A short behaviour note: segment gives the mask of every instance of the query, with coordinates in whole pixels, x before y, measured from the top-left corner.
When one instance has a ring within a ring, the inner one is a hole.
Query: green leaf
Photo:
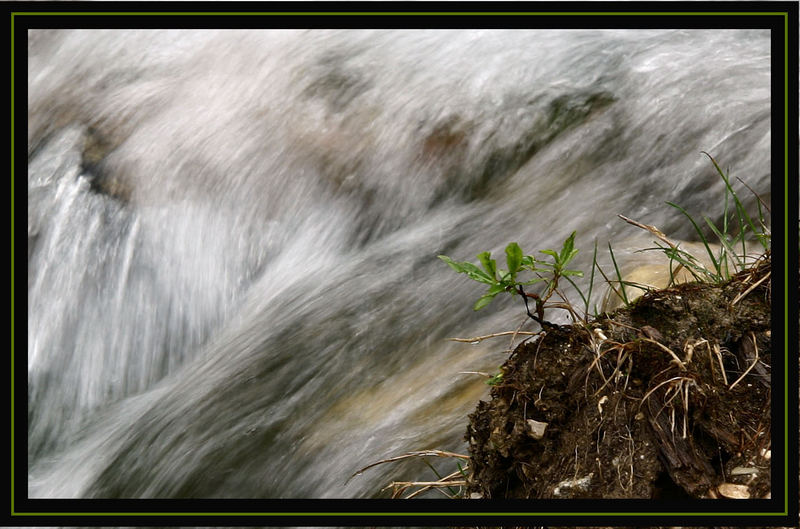
[[[577,250],[574,250],[574,240],[576,233],[574,230],[569,237],[565,241],[562,247],[561,253],[558,260],[563,266],[570,261],[574,256],[577,252]]]
[[[491,253],[487,251],[481,253],[477,256],[480,262],[488,274],[492,279],[496,279],[496,261],[490,258]]]
[[[544,253],[551,256],[555,259],[556,262],[558,262],[560,256],[559,255],[556,251],[552,250],[540,250],[540,253]]]
[[[575,256],[579,251],[578,249],[574,249],[569,252],[569,253],[565,255],[560,264],[564,266],[570,262]]]
[[[491,293],[486,294],[480,298],[478,300],[473,306],[473,310],[477,311],[481,309],[490,303],[499,292],[493,294]]]
[[[550,273],[555,269],[556,265],[552,263],[548,263],[541,261],[537,261],[537,267],[530,268],[531,271],[536,272],[543,272]],[[539,266],[544,267],[546,268],[539,268]]]
[[[468,276],[474,280],[491,285],[495,283],[496,279],[489,276],[482,270],[476,266],[470,263],[460,263],[466,268],[465,272]]]
[[[574,276],[583,277],[583,272],[578,270],[562,270],[561,273],[562,276]]]
[[[584,299],[585,303],[584,308],[584,313],[588,318],[589,312],[589,300],[591,299],[594,282],[595,270],[597,266],[597,239],[595,239],[594,244],[594,248],[591,271],[588,283],[588,290],[587,294]],[[579,293],[583,296],[583,295],[576,285],[573,285]],[[568,279],[571,283],[573,282]]]
[[[477,301],[473,307],[473,310],[479,310],[489,304],[493,300],[495,296],[505,291],[505,285],[501,283],[496,283],[490,287],[486,294],[485,294]]]
[[[515,278],[516,274],[519,270],[523,260],[523,253],[517,242],[512,242],[505,249],[507,265],[512,278]]]
[[[497,282],[494,278],[490,277],[482,270],[472,263],[466,262],[457,262],[444,255],[437,256],[458,273],[464,273],[473,280],[492,285]]]
[[[446,263],[457,272],[461,273],[463,270],[457,263],[447,256],[443,255],[438,255],[437,257]]]
[[[496,283],[489,288],[486,295],[491,295],[493,296],[505,291],[505,285],[501,283]]]

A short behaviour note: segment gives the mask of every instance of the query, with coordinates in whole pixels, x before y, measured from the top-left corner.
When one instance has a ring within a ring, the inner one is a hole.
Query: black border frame
[[[12,525],[143,525],[344,525],[566,525],[797,525],[797,488],[797,430],[797,380],[797,247],[789,241],[797,241],[797,185],[798,107],[797,102],[798,4],[794,2],[544,2],[438,3],[354,2],[345,4],[280,2],[267,4],[246,2],[212,3],[86,2],[5,3],[11,24],[12,117],[12,413],[19,424],[12,428],[14,452],[11,463],[12,491],[8,521]],[[458,500],[451,502],[440,500],[323,500],[289,499],[233,500],[48,500],[27,498],[27,439],[23,416],[27,417],[26,360],[14,337],[25,336],[26,322],[14,318],[27,304],[19,271],[27,269],[21,227],[27,223],[23,185],[27,161],[26,142],[21,139],[27,128],[27,29],[32,28],[326,28],[393,28],[585,28],[638,29],[661,28],[720,29],[769,28],[772,32],[772,189],[773,241],[782,241],[773,248],[773,291],[786,294],[773,300],[773,344],[786,353],[785,370],[773,369],[773,417],[786,416],[786,421],[773,422],[773,463],[786,469],[785,476],[773,472],[773,499],[741,501],[727,500],[676,502],[642,500],[604,500],[602,510],[596,500]]]

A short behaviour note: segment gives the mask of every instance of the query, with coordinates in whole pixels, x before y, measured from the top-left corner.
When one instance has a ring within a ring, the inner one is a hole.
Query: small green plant
[[[501,384],[503,380],[504,376],[504,371],[503,366],[499,366],[497,373],[489,378],[486,382],[487,385],[492,386],[496,386]]]
[[[479,310],[488,305],[497,295],[503,292],[521,296],[525,304],[528,316],[542,325],[553,325],[544,320],[544,310],[549,299],[556,293],[567,303],[559,306],[572,312],[571,307],[558,288],[560,279],[564,278],[575,286],[569,276],[582,277],[583,272],[566,268],[578,252],[574,247],[575,231],[564,242],[560,251],[550,250],[539,251],[550,257],[550,261],[537,259],[531,255],[525,255],[517,242],[511,242],[505,249],[507,270],[498,269],[496,260],[491,258],[491,253],[487,251],[477,255],[481,267],[469,262],[457,262],[444,255],[437,256],[458,273],[463,273],[475,281],[488,285],[488,291],[476,301],[472,309]],[[524,287],[537,283],[547,283],[541,295],[524,291]],[[519,280],[519,275],[525,272],[534,273],[536,277],[525,280]],[[535,301],[535,315],[530,311],[529,298]],[[589,302],[584,296],[584,303]]]
[[[746,242],[748,234],[752,235],[766,252],[770,247],[770,233],[766,225],[761,204],[761,198],[757,196],[759,227],[755,223],[742,204],[737,194],[731,185],[729,178],[710,154],[702,152],[709,158],[725,185],[722,221],[722,226],[717,226],[707,215],[702,218],[719,242],[719,250],[715,252],[699,225],[685,209],[671,202],[666,203],[681,212],[690,222],[704,245],[712,266],[711,270],[701,266],[694,257],[674,246],[668,247],[656,246],[673,261],[686,268],[699,280],[714,282],[720,282],[730,278],[733,274],[746,268],[747,247]],[[737,234],[733,234],[734,223],[730,222],[732,216],[738,227]],[[735,209],[731,212],[730,206],[732,200]]]
[[[752,262],[748,263],[748,240],[751,247],[756,240],[766,255],[769,251],[771,235],[765,219],[764,209],[770,210],[760,197],[746,184],[739,180],[757,198],[758,216],[758,224],[750,217],[732,186],[728,177],[713,157],[707,153],[703,152],[709,158],[725,185],[723,200],[721,225],[717,226],[707,215],[702,218],[719,242],[718,246],[711,243],[698,222],[682,207],[671,202],[666,203],[682,213],[689,221],[702,242],[703,248],[709,259],[706,264],[671,240],[655,226],[643,224],[622,215],[618,215],[622,220],[647,231],[656,236],[655,247],[641,249],[636,252],[656,251],[661,252],[669,258],[669,280],[667,287],[686,280],[677,274],[682,270],[686,272],[696,281],[701,282],[719,283],[729,279],[735,274],[750,267]],[[625,306],[629,306],[632,300],[625,288],[627,286],[645,290],[649,289],[648,285],[640,285],[623,279],[612,249],[609,243],[609,251],[617,276],[616,282],[611,280],[598,268],[614,294],[622,300]]]
[[[586,294],[576,285],[571,276],[583,277],[583,272],[566,268],[578,252],[574,247],[575,231],[563,243],[561,250],[541,250],[550,260],[538,259],[531,255],[525,255],[517,242],[511,242],[505,249],[507,270],[498,269],[496,261],[488,251],[477,255],[478,263],[455,261],[444,255],[437,256],[459,273],[463,273],[474,280],[487,285],[488,289],[473,305],[475,311],[487,306],[501,292],[522,296],[529,317],[544,326],[553,325],[543,319],[545,308],[554,307],[568,310],[574,321],[580,320],[572,305],[559,289],[559,281],[568,281],[583,300],[584,320],[588,321],[595,267],[597,268],[613,291],[627,307],[633,301],[626,287],[647,290],[647,286],[624,280],[610,244],[609,250],[616,274],[616,280],[609,279],[597,263],[597,243],[595,247],[592,265],[592,274]],[[757,194],[758,217],[756,221],[748,214],[731,184],[728,176],[710,154],[703,152],[709,158],[725,185],[721,226],[717,226],[707,215],[702,218],[719,242],[719,246],[711,244],[698,223],[684,208],[671,202],[666,203],[687,217],[701,240],[711,262],[710,269],[703,265],[700,260],[671,241],[654,226],[646,225],[618,214],[625,221],[651,232],[666,245],[655,242],[656,246],[639,251],[657,250],[663,252],[670,260],[670,284],[674,284],[677,272],[685,268],[696,280],[718,283],[747,268],[747,241],[754,237],[767,253],[770,246],[770,234],[762,208],[769,209]],[[540,294],[526,291],[525,287],[536,283],[546,283]],[[522,280],[518,278],[524,273],[532,273],[535,277]],[[548,302],[555,293],[563,302]],[[534,300],[533,312],[529,300]]]

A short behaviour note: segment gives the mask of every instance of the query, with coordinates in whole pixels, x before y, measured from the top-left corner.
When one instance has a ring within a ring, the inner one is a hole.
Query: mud
[[[673,498],[767,497],[770,492],[770,262],[767,255],[752,268],[719,285],[690,283],[648,293],[630,305],[585,324],[548,328],[517,347],[502,368],[502,382],[492,388],[490,402],[481,402],[471,416],[467,434],[473,470],[467,484],[468,497],[503,498]]]

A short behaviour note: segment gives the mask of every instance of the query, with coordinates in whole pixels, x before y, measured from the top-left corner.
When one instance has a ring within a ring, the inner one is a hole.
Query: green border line
[[[789,281],[789,204],[788,200],[789,164],[789,135],[788,131],[789,89],[789,48],[788,44],[789,22],[788,11],[784,16],[784,194],[784,283],[786,290],[784,301],[784,342],[785,346],[784,355],[785,362],[784,377],[784,409],[786,415],[784,419],[784,455],[785,467],[784,488],[785,492],[784,511],[788,515],[789,503],[788,505],[789,477],[788,467],[789,455],[789,426],[788,421],[789,399],[788,395],[789,381],[788,377],[789,367],[789,303],[788,289]]]
[[[10,466],[11,472],[11,498],[12,516],[14,512],[15,501],[14,492],[15,456],[14,437],[14,428],[15,390],[14,381],[15,365],[14,361],[15,353],[15,280],[15,177],[14,169],[15,165],[15,149],[14,135],[15,112],[14,75],[15,67],[14,40],[15,30],[14,17],[12,13],[10,34],[11,38],[11,243],[11,293],[12,297],[11,318],[11,385],[11,462]]]
[[[449,516],[453,517],[496,516],[502,517],[517,516],[570,516],[574,517],[647,516],[731,516],[728,512],[685,513],[681,512],[598,512],[519,512],[507,513],[485,512],[343,512],[245,512],[240,513],[224,512],[101,512],[32,513],[15,511],[14,486],[14,374],[15,328],[14,321],[15,278],[14,261],[15,234],[14,136],[15,104],[14,83],[14,52],[15,18],[21,16],[303,16],[543,16],[782,16],[784,20],[784,211],[784,283],[788,285],[789,274],[788,251],[788,196],[789,162],[788,156],[789,52],[789,11],[769,12],[568,12],[418,12],[412,11],[382,12],[144,12],[11,12],[11,133],[12,247],[12,283],[11,340],[12,344],[11,365],[11,484],[11,516],[40,516],[44,517],[65,516],[250,516],[276,517],[281,516],[332,517],[359,516],[383,517],[410,516],[430,517]],[[784,504],[782,512],[734,513],[738,516],[787,516],[789,509],[789,483],[788,468],[784,468]],[[784,299],[784,358],[786,369],[789,365],[789,342],[788,295]],[[788,413],[788,391],[784,393],[784,463],[788,466],[789,450]],[[788,388],[788,370],[784,369],[784,388]]]
[[[506,513],[484,512],[407,512],[402,512],[259,512],[244,512],[240,513],[218,512],[153,512],[149,513],[129,512],[120,513],[114,512],[106,513],[75,512],[59,513],[54,512],[42,513],[17,513],[17,515],[49,516],[105,516],[109,514],[124,516],[297,516],[324,517],[369,516],[373,517],[388,516],[408,516],[431,517],[449,516],[462,517],[487,516],[549,516],[580,515],[600,517],[621,516],[673,516],[682,514],[700,516],[730,516],[731,513],[723,512],[695,513],[657,512],[649,513],[623,513],[604,512],[596,513],[590,512],[582,513],[542,512],[516,512]],[[755,516],[778,515],[786,513],[735,513],[741,516]]]
[[[590,12],[484,12],[424,12],[408,11],[386,12],[327,12],[323,11],[315,12],[62,12],[54,11],[52,12],[16,12],[11,15],[42,16],[64,15],[69,16],[96,16],[100,15],[129,16],[228,16],[313,16],[317,15],[332,16],[396,16],[400,15],[411,16],[527,16],[533,15],[540,16],[687,16],[769,16],[784,15],[788,16],[787,12]]]

